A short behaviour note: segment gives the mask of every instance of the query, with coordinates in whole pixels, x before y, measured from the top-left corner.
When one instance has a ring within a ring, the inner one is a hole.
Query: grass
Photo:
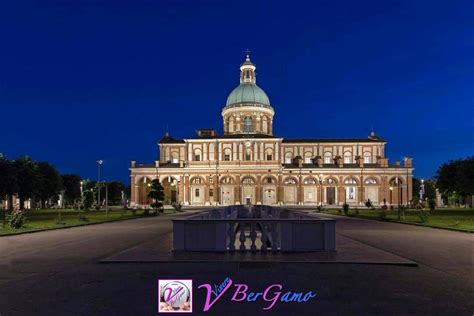
[[[0,221],[0,236],[4,235],[8,235],[26,232],[40,231],[44,230],[71,227],[98,223],[144,217],[144,210],[137,210],[134,216],[131,210],[109,210],[107,218],[105,211],[81,211],[69,209],[61,210],[61,221],[58,221],[58,210],[45,209],[41,210],[26,210],[26,216],[27,220],[23,228],[17,229],[11,228],[7,223],[4,228]],[[174,210],[166,210],[159,215],[174,213]],[[86,219],[85,221],[80,219],[81,212]],[[150,216],[154,216],[153,212]]]
[[[387,215],[385,221],[395,222],[409,224],[416,224],[429,227],[453,229],[456,230],[468,232],[474,232],[474,209],[460,209],[438,209],[432,212],[431,213],[428,218],[428,222],[423,223],[419,217],[420,211],[416,210],[409,210],[405,211],[405,218],[399,221],[398,220],[398,215],[397,210],[386,210]],[[351,208],[349,211],[349,215],[355,217],[376,220],[380,220],[379,215],[380,209],[375,210],[359,209],[359,214],[355,215],[355,209]],[[327,213],[337,215],[343,215],[345,214],[340,214],[338,210],[326,210]]]

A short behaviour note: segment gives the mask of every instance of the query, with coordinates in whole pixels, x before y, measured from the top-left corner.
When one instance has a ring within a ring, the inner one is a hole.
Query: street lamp
[[[98,167],[98,183],[97,181],[98,189],[98,206],[100,210],[100,204],[101,206],[100,199],[100,190],[101,172],[101,168],[104,162],[103,160],[99,160],[97,161]]]
[[[324,181],[323,180],[323,174],[320,174],[319,177],[320,190],[320,206],[322,209],[322,185]]]
[[[424,202],[423,201],[423,196],[425,192],[424,181],[424,179],[421,179],[420,193],[420,203]]]

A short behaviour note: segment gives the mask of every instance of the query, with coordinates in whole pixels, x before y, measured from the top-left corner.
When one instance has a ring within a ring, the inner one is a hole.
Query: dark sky
[[[72,0],[30,1],[1,1],[0,9],[0,151],[11,159],[23,154],[55,164],[61,172],[78,173],[84,177],[96,178],[96,159],[105,159],[104,178],[128,181],[128,161],[152,162],[157,156],[156,143],[166,131],[167,123],[173,137],[193,137],[197,128],[222,128],[220,112],[230,91],[238,84],[239,68],[247,48],[252,51],[252,59],[257,65],[258,83],[267,93],[276,111],[274,133],[284,137],[366,137],[373,127],[377,134],[388,140],[386,154],[393,162],[406,155],[414,157],[417,177],[431,177],[442,162],[474,154],[474,1],[412,1],[281,1],[270,0],[248,1],[158,1],[91,1]]]

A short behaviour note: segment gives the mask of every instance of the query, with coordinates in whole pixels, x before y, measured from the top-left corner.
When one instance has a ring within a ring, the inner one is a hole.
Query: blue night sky
[[[386,153],[392,163],[406,155],[414,157],[416,177],[432,177],[440,163],[474,154],[473,120],[474,88],[474,1],[310,1],[306,2],[265,0],[259,1],[98,1],[66,0],[32,1],[14,0],[0,3],[0,151],[10,159],[26,153],[37,160],[48,160],[65,173],[77,173],[84,177],[97,178],[96,159],[105,159],[104,175],[106,180],[118,179],[127,182],[129,161],[152,162],[157,156],[156,142],[164,135],[167,124],[173,137],[193,137],[197,128],[222,128],[220,112],[230,91],[238,84],[239,68],[246,49],[250,49],[258,74],[257,82],[267,93],[276,111],[274,133],[284,137],[366,137],[373,127],[378,135],[388,140]]]

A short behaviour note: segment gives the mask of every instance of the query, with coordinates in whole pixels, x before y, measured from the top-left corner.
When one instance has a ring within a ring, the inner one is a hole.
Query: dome
[[[271,108],[269,99],[266,93],[259,87],[254,83],[248,82],[244,82],[234,89],[227,98],[226,107],[228,107],[242,103],[248,103],[262,106],[266,107]]]

